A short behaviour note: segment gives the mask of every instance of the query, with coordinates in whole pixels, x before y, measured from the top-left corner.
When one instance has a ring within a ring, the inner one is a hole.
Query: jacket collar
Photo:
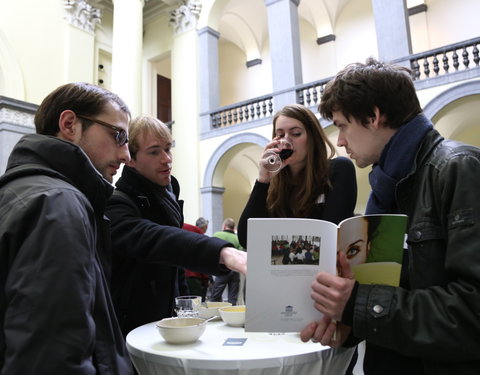
[[[416,173],[418,167],[424,164],[426,160],[436,148],[438,144],[442,142],[444,138],[438,131],[432,128],[425,136],[423,141],[418,151],[415,156],[413,166],[411,172],[405,177],[407,178],[412,175]]]
[[[119,180],[117,181],[116,186],[118,189],[138,199],[142,198],[145,200],[145,204],[139,204],[142,206],[150,206],[156,198],[160,189],[164,189],[164,188],[154,183],[139,173],[133,168],[125,165],[123,169],[122,174]]]
[[[136,203],[139,207],[143,216],[152,220],[163,224],[181,227],[183,223],[183,202],[179,200],[172,190],[172,183],[165,187],[154,183],[139,173],[133,168],[126,166],[123,169],[121,178],[117,181],[116,185],[117,189],[130,196]]]
[[[47,136],[36,134],[30,134],[22,137],[13,150],[9,158],[7,165],[7,173],[14,172],[17,167],[24,166],[28,163],[32,168],[24,168],[22,173],[33,174],[48,174],[52,176],[63,180],[69,183],[81,191],[88,199],[96,211],[103,214],[108,197],[112,194],[114,188],[95,168],[88,157],[81,148],[70,142],[51,136]]]

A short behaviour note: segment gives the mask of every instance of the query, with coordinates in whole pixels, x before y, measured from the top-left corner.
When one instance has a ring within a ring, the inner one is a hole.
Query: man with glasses
[[[130,160],[127,144],[130,112],[124,102],[116,95],[100,87],[83,83],[73,83],[60,86],[45,98],[35,114],[36,134],[25,135],[16,145],[9,159],[6,172],[0,179],[0,283],[2,292],[0,296],[1,331],[0,336],[0,373],[13,375],[18,374],[133,374],[132,368],[112,305],[107,282],[110,278],[110,236],[108,223],[104,216],[106,201],[113,191],[112,179],[120,165]]]
[[[77,114],[77,117],[81,119],[86,120],[92,123],[96,123],[97,124],[111,129],[115,132],[114,135],[115,140],[118,145],[122,146],[129,142],[128,141],[128,135],[126,130],[110,124],[106,122],[83,115]]]

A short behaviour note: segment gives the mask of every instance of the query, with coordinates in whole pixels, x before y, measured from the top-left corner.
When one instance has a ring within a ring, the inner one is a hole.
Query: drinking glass
[[[199,309],[201,305],[202,301],[201,296],[196,296],[190,295],[192,296],[179,296],[175,298],[175,311],[178,317],[199,317]]]
[[[272,149],[265,152],[264,157],[262,160],[263,166],[270,172],[274,173],[279,171],[282,167],[283,161],[287,159],[292,155],[293,151],[293,147],[291,143],[285,138],[281,138],[279,143],[276,147],[279,151],[277,152]]]

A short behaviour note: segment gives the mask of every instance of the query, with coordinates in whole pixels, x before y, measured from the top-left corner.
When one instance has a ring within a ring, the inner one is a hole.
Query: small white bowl
[[[218,309],[221,317],[226,324],[235,327],[240,327],[244,326],[245,322],[245,318],[246,306],[244,305],[236,305],[238,306],[223,307]]]
[[[222,307],[225,307],[232,306],[232,304],[228,302],[206,302],[206,303],[202,305],[199,309],[199,315],[201,318],[208,319],[212,318],[216,316],[220,317],[218,309]]]
[[[196,342],[204,332],[206,327],[206,320],[199,318],[180,318],[175,317],[171,318],[166,318],[161,320],[156,323],[156,326],[164,340],[171,344],[186,344]]]

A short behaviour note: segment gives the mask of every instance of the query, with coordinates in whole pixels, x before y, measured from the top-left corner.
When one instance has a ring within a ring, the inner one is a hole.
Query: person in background
[[[222,275],[216,276],[213,285],[212,290],[211,301],[217,302],[218,301],[222,301],[222,295],[226,287],[228,287],[228,302],[236,306],[239,290],[240,278],[238,272],[230,271],[229,273]],[[243,249],[239,242],[238,238],[235,232],[235,222],[231,217],[224,220],[222,227],[222,231],[215,232],[213,236],[227,241],[231,243],[238,249]]]
[[[423,114],[409,70],[403,67],[382,63],[371,58],[365,62],[349,65],[327,84],[319,106],[323,118],[331,119],[339,131],[337,145],[344,148],[360,168],[372,166],[369,179],[372,190],[367,205],[366,214],[397,213],[408,215],[407,234],[408,249],[403,260],[400,287],[356,283],[343,253],[339,253],[340,276],[318,273],[312,287],[312,296],[316,308],[326,316],[323,320],[309,325],[303,330],[301,336],[304,341],[314,338],[323,344],[335,347],[354,344],[360,340],[366,340],[364,371],[365,375],[380,374],[478,374],[480,367],[480,201],[477,196],[480,189],[480,148],[445,139],[434,129],[430,120]],[[330,319],[337,320],[337,326]]]
[[[104,216],[106,201],[113,191],[112,179],[120,165],[130,160],[128,148],[128,124],[130,113],[124,102],[116,95],[100,87],[85,83],[69,83],[57,88],[44,99],[35,114],[36,133],[23,136],[10,154],[6,172],[0,179],[0,218],[1,296],[0,373],[12,375],[47,374],[53,375],[134,374],[111,300],[108,283],[110,275],[110,235],[108,221]]]
[[[202,217],[199,217],[196,221],[195,226],[196,226],[201,229],[204,234],[206,233],[208,228],[209,222],[208,220]]]
[[[315,115],[305,106],[296,104],[286,106],[276,113],[273,119],[272,141],[265,148],[263,156],[259,164],[259,175],[239,221],[238,234],[241,245],[248,250],[247,237],[247,223],[249,218],[275,217],[280,218],[309,218],[327,220],[337,224],[344,219],[353,216],[356,203],[357,193],[355,170],[352,162],[344,157],[333,158],[335,154],[335,149],[328,139]],[[267,153],[272,149],[278,151],[276,147],[282,138],[289,140],[293,147],[293,154],[283,162],[282,169],[277,173],[270,172],[266,169],[265,158]]]
[[[116,190],[108,203],[107,214],[111,220],[113,253],[112,286],[113,299],[122,330],[125,335],[131,330],[141,325],[173,315],[175,297],[179,295],[179,272],[183,272],[183,267],[204,273],[217,275],[227,273],[229,269],[246,273],[246,254],[234,248],[227,241],[183,230],[183,201],[179,200],[180,188],[176,179],[171,175],[172,163],[172,137],[167,126],[155,118],[147,116],[141,116],[131,121],[129,148],[132,159],[126,165],[116,185]]]
[[[197,295],[202,297],[202,302],[206,301],[207,292],[210,282],[210,276],[206,274],[185,269],[185,276],[189,291],[189,294],[193,295]],[[200,234],[206,233],[200,228],[194,225],[184,223],[182,228],[186,230]]]

